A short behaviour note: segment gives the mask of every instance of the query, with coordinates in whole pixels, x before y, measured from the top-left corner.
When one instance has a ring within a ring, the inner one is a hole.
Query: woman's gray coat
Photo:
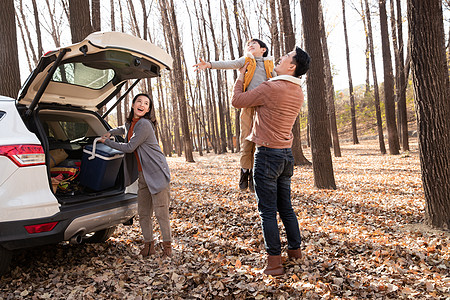
[[[145,118],[141,118],[134,126],[133,134],[128,143],[119,143],[112,140],[105,140],[104,144],[125,153],[124,165],[125,177],[125,185],[127,186],[134,182],[138,177],[138,167],[136,158],[133,152],[136,150],[142,167],[144,177],[151,194],[157,194],[169,185],[170,181],[170,171],[165,157],[159,145],[151,122]],[[131,124],[127,123],[123,126],[108,131],[113,135],[122,135],[127,136],[130,125]]]

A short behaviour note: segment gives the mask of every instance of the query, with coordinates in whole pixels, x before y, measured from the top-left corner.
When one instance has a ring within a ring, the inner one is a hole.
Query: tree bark
[[[416,114],[418,122],[420,160],[422,171],[422,179],[426,203],[425,208],[425,223],[448,231],[450,227],[450,153],[449,149],[450,141],[450,101],[450,87],[445,48],[442,5],[442,0],[408,0],[408,18],[409,34],[411,45],[411,66],[415,99]]]
[[[127,0],[127,4],[129,9],[132,21],[133,25],[134,23],[133,29],[135,30],[135,34],[139,37],[141,37],[141,35],[139,27],[139,23],[138,23],[135,11],[134,5],[132,0]]]
[[[182,155],[181,139],[179,131],[180,130],[179,111],[178,99],[177,94],[177,89],[173,89],[170,94],[172,105],[172,123],[170,126],[173,132],[173,137],[175,152],[180,158]],[[159,3],[161,12],[163,28],[165,38],[166,48],[172,50],[173,46],[169,45],[173,43],[171,36],[171,27],[167,11],[167,5],[164,0],[161,0]],[[171,72],[169,76],[170,78],[170,82],[175,82],[174,72]]]
[[[89,0],[69,0],[70,24],[71,33],[72,37],[72,43],[76,43],[81,41],[85,39],[89,34],[93,32],[93,28],[91,24],[90,15],[90,11]]]
[[[238,40],[237,42],[238,54],[239,57],[243,56],[243,42],[242,40],[240,28],[238,14],[237,0],[233,0],[233,14],[235,17],[235,21],[236,27],[235,29]],[[241,109],[236,109],[235,112],[236,135],[237,151],[238,153],[240,150],[240,139],[241,141],[240,132],[240,117]],[[235,80],[237,77],[237,73],[235,73]]]
[[[324,68],[326,84],[325,83],[328,114],[328,118],[330,123],[329,127],[331,135],[333,148],[334,153],[335,157],[341,157],[341,151],[339,141],[337,126],[335,108],[334,87],[329,57],[328,51],[327,40],[323,15],[322,5],[319,3],[319,11],[320,31],[322,48],[323,52],[324,62]]]
[[[371,19],[370,6],[369,8],[368,0],[365,0],[366,12],[367,25],[369,42],[371,63],[374,85],[374,94],[376,115],[378,138],[380,147],[380,151],[382,154],[386,154],[386,150],[384,141],[384,137],[382,123],[380,103],[379,89],[378,85],[376,69],[375,61],[375,57],[372,32]]]
[[[0,9],[0,19],[2,26],[0,26],[0,54],[0,74],[0,95],[16,98],[20,87],[20,72],[18,56],[17,34],[16,29],[16,25],[14,4],[14,0],[7,0],[2,2],[2,9]]]
[[[15,15],[18,25],[17,27],[19,28],[22,40],[24,46],[24,50],[27,60],[29,72],[31,73],[33,69],[32,59],[30,57],[29,48],[27,45],[27,43],[24,32],[24,27],[21,23],[21,18],[17,15],[17,11],[15,14]]]
[[[324,73],[324,65],[322,49],[320,38],[319,5],[319,0],[300,0],[302,14],[303,28],[305,43],[305,49],[310,54],[312,63],[307,74],[308,77],[307,84],[308,111],[311,128],[311,148],[315,186],[318,188],[329,189],[336,189],[331,156],[329,144],[330,140],[327,133],[328,127],[328,121],[325,90],[326,92]]]
[[[58,48],[60,47],[60,33],[57,29],[58,26],[56,25],[55,20],[55,9],[54,5],[53,8],[50,4],[49,0],[46,0],[46,3],[48,10],[49,15],[50,23],[51,28],[49,30],[51,34],[53,40],[55,44],[55,47]]]
[[[276,14],[277,10],[276,9],[276,1],[274,0],[269,0],[270,9],[271,17],[271,23],[270,27],[272,42],[273,54],[275,62],[280,56],[280,44],[279,37],[278,22]]]
[[[228,42],[230,54],[230,59],[233,60],[235,59],[233,44],[233,36],[231,30],[230,21],[228,13],[228,8],[225,0],[222,1],[223,6],[226,23],[227,34],[228,38]],[[240,110],[237,109],[233,107],[232,109],[234,113],[235,117],[235,126],[236,148],[236,152],[240,152],[240,120],[239,116]],[[237,72],[235,69],[233,72],[233,77],[235,81],[237,77]],[[231,127],[231,120],[229,121],[227,125]],[[227,105],[228,108],[230,108],[230,105]]]
[[[391,155],[395,155],[399,154],[399,150],[400,148],[396,123],[395,110],[394,87],[394,81],[392,71],[392,62],[389,44],[389,38],[387,18],[386,7],[386,0],[379,0],[380,20],[380,25],[382,44],[384,79],[385,108],[386,124],[388,134],[389,152]]]
[[[148,15],[146,7],[145,0],[141,0],[142,11],[143,15],[143,33],[142,38],[145,40],[147,40],[148,30]]]
[[[368,98],[370,94],[370,54],[369,37],[367,28],[367,24],[363,0],[360,1],[361,7],[361,15],[363,22],[365,36],[366,44],[365,54],[366,56],[366,77],[365,92],[364,94],[365,98]]]
[[[354,94],[351,70],[350,58],[350,54],[348,40],[345,9],[345,0],[342,0],[343,23],[346,49],[347,71],[348,74],[349,88],[350,104],[351,116],[352,134],[353,144],[359,144],[359,143],[357,135],[356,114]]]
[[[92,4],[91,3],[92,10],[91,15],[92,13],[92,25],[93,31],[101,31],[101,17],[100,0],[91,0]]]
[[[21,29],[25,31],[28,40],[29,48],[24,40],[24,44],[26,48],[27,47],[30,52],[31,52],[33,64],[36,65],[39,58],[36,54],[35,47],[34,47],[30,32],[28,28],[27,22],[27,18],[24,13],[23,5],[22,0],[20,0],[19,3],[19,8],[20,16],[22,20]]]
[[[170,5],[167,5],[167,0],[160,0],[165,2],[167,8],[170,9],[170,13],[168,14],[169,22],[171,26],[171,30],[173,41],[169,40],[169,44],[171,48],[171,52],[174,59],[173,73],[175,77],[175,84],[177,92],[179,102],[180,106],[180,117],[181,121],[184,145],[185,158],[187,162],[194,162],[193,153],[193,149],[189,126],[188,121],[186,99],[184,85],[184,81],[182,69],[181,64],[181,60],[179,55],[175,55],[182,46],[179,39],[179,35],[177,22],[175,12],[174,4],[172,0],[170,0]]]
[[[37,52],[38,58],[44,54],[43,52],[42,39],[40,25],[39,15],[37,7],[36,0],[32,0],[33,9],[35,21],[36,31],[36,35],[38,46]]]
[[[398,96],[397,94],[398,101],[398,105],[399,113],[401,120],[401,143],[403,151],[409,151],[408,121],[407,113],[406,100],[406,94],[407,76],[405,79],[404,72],[405,74],[404,51],[403,33],[402,24],[402,17],[401,4],[400,0],[396,0],[397,8],[397,26],[398,46],[399,64],[398,71],[399,83]]]
[[[217,99],[218,105],[219,127],[220,131],[218,136],[220,137],[220,153],[224,153],[228,151],[226,146],[227,142],[226,138],[225,125],[223,101],[222,96],[223,95],[222,90],[222,70],[216,70],[217,80]],[[210,26],[210,30],[213,43],[214,47],[215,61],[219,61],[219,51],[217,43],[213,26]],[[207,2],[207,10],[210,24],[213,24],[210,5],[208,0]]]
[[[290,7],[289,0],[280,0],[281,7],[283,23],[283,30],[284,34],[285,46],[286,51],[291,51],[295,46],[295,33],[293,29],[291,18]],[[306,158],[303,153],[302,147],[299,117],[297,117],[292,130],[294,138],[292,148],[292,152],[294,157],[295,165],[312,165]]]

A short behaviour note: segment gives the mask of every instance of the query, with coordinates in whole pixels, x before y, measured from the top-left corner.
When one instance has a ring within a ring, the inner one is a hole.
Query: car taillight
[[[41,165],[45,164],[45,157],[44,152],[42,146],[38,145],[6,145],[4,146],[0,146],[0,155],[5,156],[12,160],[17,166],[21,167],[30,166]]]
[[[48,232],[54,229],[58,222],[51,222],[49,223],[45,223],[41,224],[31,225],[24,226],[27,232],[31,234],[35,233]]]

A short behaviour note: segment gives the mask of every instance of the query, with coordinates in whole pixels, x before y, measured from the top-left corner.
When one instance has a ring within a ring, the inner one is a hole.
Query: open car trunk
[[[124,192],[123,154],[101,144],[97,148],[94,144],[94,139],[100,136],[109,129],[109,125],[98,115],[98,111],[108,104],[110,111],[122,98],[120,97],[111,105],[125,83],[129,80],[136,80],[128,91],[141,79],[157,77],[163,69],[170,69],[173,60],[164,50],[149,42],[127,34],[118,32],[94,32],[81,42],[46,53],[23,85],[18,98],[18,110],[29,130],[35,133],[40,140],[44,149],[48,173],[49,185],[60,203],[76,203],[117,194]],[[93,148],[100,149],[99,156]]]
[[[105,144],[97,145],[97,156],[90,160],[94,140],[109,129],[107,123],[96,114],[90,111],[56,105],[40,105],[31,118],[26,121],[28,128],[36,134],[41,141],[45,153],[49,184],[59,202],[63,204],[73,204],[121,193],[125,190],[123,183],[123,154],[116,154],[112,157],[106,157],[100,153],[100,146],[107,147]],[[93,183],[99,181],[101,185]]]

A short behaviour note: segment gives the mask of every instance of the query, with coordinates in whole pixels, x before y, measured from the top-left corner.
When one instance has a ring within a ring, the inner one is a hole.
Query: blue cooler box
[[[88,145],[84,147],[83,152],[82,161],[80,169],[80,184],[95,191],[100,191],[114,186],[122,161],[124,156],[123,152],[119,151],[101,143],[96,144],[96,140],[93,145]],[[93,154],[93,147],[95,152]]]

